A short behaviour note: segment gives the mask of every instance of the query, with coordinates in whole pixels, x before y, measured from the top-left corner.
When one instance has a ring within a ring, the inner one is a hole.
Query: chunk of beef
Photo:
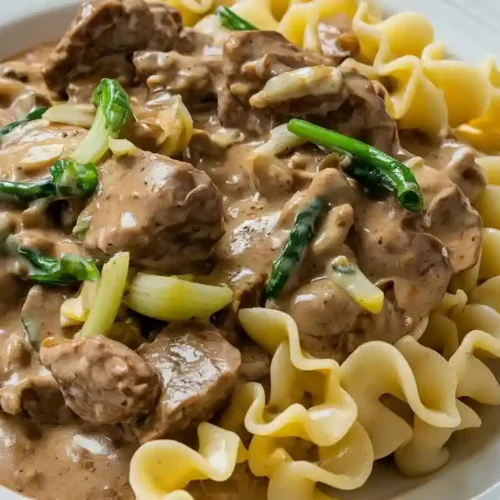
[[[229,90],[244,103],[248,102],[249,97],[259,91],[267,80],[282,73],[295,69],[329,64],[329,60],[321,55],[316,53],[302,50],[286,40],[281,34],[275,31],[244,31],[233,33],[224,45],[223,62],[223,68]]]
[[[319,235],[305,259],[309,270],[320,269],[319,280],[312,274],[301,277],[299,285],[279,301],[280,306],[295,318],[304,348],[318,357],[333,357],[341,361],[362,343],[375,339],[392,342],[409,333],[440,303],[452,275],[470,268],[477,263],[481,247],[482,233],[481,218],[459,188],[443,172],[417,162],[412,168],[424,196],[424,213],[420,215],[405,212],[392,197],[375,203],[360,194],[355,203],[354,222],[347,239],[350,248],[328,244],[319,255],[314,249],[320,242]],[[343,291],[321,276],[321,270],[325,268],[325,252],[345,254],[354,259],[368,278],[385,291],[384,307],[380,314],[373,315],[364,310]]]
[[[149,89],[155,94],[166,92],[170,94],[180,94],[185,102],[192,105],[209,100],[216,100],[217,92],[222,82],[222,58],[218,56],[198,56],[184,55],[174,51],[168,53],[155,51],[140,51],[134,55],[133,63],[141,80],[145,80]]]
[[[430,139],[414,132],[407,132],[402,134],[403,145],[410,151],[415,154],[424,158],[427,165],[443,172],[457,185],[470,201],[474,202],[478,195],[483,191],[487,184],[487,178],[481,166],[476,163],[476,151],[470,146],[457,140],[451,131],[444,140],[437,140]]]
[[[4,412],[11,415],[23,415],[33,421],[44,424],[55,424],[68,422],[73,416],[72,412],[66,405],[62,394],[57,383],[50,374],[30,376],[15,384],[0,389],[0,409]]]
[[[373,340],[381,340],[393,343],[416,328],[422,319],[439,304],[446,290],[453,271],[446,249],[441,241],[418,226],[414,219],[422,220],[427,219],[427,215],[413,215],[402,209],[392,197],[376,203],[360,194],[355,203],[354,220],[346,241],[348,245],[333,245],[322,248],[318,253],[313,245],[308,254],[304,271],[308,270],[310,274],[303,274],[297,285],[278,301],[279,306],[293,317],[297,323],[301,338],[301,343],[305,350],[318,357],[332,357],[341,362],[362,343]],[[384,306],[379,314],[371,314],[360,306],[343,290],[324,277],[326,266],[337,255],[345,255],[356,262],[366,276],[383,290],[385,295]]]
[[[91,218],[90,226],[84,238],[84,246],[90,254],[98,258],[105,258],[121,251],[129,251],[133,262],[137,265],[172,273],[190,272],[208,259],[213,246],[222,235],[224,231],[221,194],[206,174],[186,163],[178,162],[167,157],[146,152],[109,160],[100,167],[102,188],[85,211]]]
[[[482,240],[482,221],[480,216],[460,189],[444,172],[425,166],[414,169],[414,173],[424,195],[426,218],[416,220],[418,227],[436,236],[446,247],[454,274],[461,272],[474,266],[479,258]]]
[[[300,50],[276,32],[249,31],[233,34],[224,45],[223,64],[225,85],[219,94],[219,118],[222,124],[228,126],[238,126],[254,133],[265,133],[275,121],[285,121],[290,117],[305,118],[328,128],[333,128],[344,134],[361,139],[387,152],[394,152],[399,147],[396,124],[388,114],[383,101],[376,92],[371,82],[353,69],[333,67],[331,60],[319,54]],[[274,93],[265,85],[273,78]],[[300,69],[300,74],[290,72]]]
[[[394,318],[394,308],[387,304],[379,315],[375,316],[370,314],[357,305],[344,291],[334,286],[326,279],[320,279],[307,284],[297,289],[287,302],[279,301],[280,307],[294,318],[299,330],[301,345],[306,351],[314,356],[322,358],[332,358],[341,363],[359,345],[369,340],[382,339],[388,342],[393,342],[398,340],[401,330],[402,317]],[[374,329],[375,323],[379,324],[381,329]]]
[[[134,51],[147,49],[168,51],[173,47],[182,27],[182,20],[179,12],[162,2],[147,2],[143,0],[91,0],[83,3],[69,29],[52,53],[44,69],[44,74],[48,87],[55,92],[61,93],[70,81],[79,76],[94,73],[99,62],[118,55],[125,57],[131,56]],[[101,68],[111,72],[114,65],[101,64]],[[108,73],[101,76],[113,76]]]
[[[194,56],[215,55],[222,56],[222,45],[216,37],[219,34],[210,34],[200,31],[199,28],[191,28],[187,27],[182,30],[173,49],[181,54]]]
[[[339,104],[339,107],[322,118],[314,120],[319,124],[328,128],[332,128],[345,135],[357,138],[374,146],[383,151],[393,155],[399,148],[398,130],[396,123],[390,116],[386,110],[384,100],[380,97],[371,81],[353,69],[342,68],[343,81],[345,86],[346,100]],[[314,119],[314,110],[312,115]]]
[[[219,119],[224,126],[245,128],[254,133],[261,134],[269,128],[272,122],[269,112],[250,109],[248,102],[250,97],[261,89],[267,80],[274,76],[294,69],[331,63],[328,59],[316,53],[303,51],[288,41],[280,34],[274,31],[235,32],[225,43],[223,53],[223,67],[225,82],[219,93]]]
[[[237,379],[237,374],[241,361],[240,352],[233,347],[212,327],[192,322],[172,324],[157,335],[155,342],[143,344],[137,351],[144,359],[159,371],[162,381],[162,393],[154,411],[143,420],[138,420],[135,426],[135,431],[140,441],[145,442],[179,432],[202,421],[208,420],[230,394]]]
[[[14,310],[25,295],[27,286],[14,276],[6,266],[2,266],[0,270],[0,314],[3,318],[9,312]]]
[[[266,284],[268,276],[266,272],[258,275],[253,274],[242,279],[232,284],[233,296],[233,300],[228,307],[216,314],[214,322],[220,329],[225,338],[232,344],[240,346],[242,340],[248,338],[239,323],[238,316],[239,310],[243,308],[258,307],[263,307],[265,303],[265,296]]]
[[[127,422],[138,414],[148,413],[154,405],[159,395],[159,382],[157,373],[146,361],[133,351],[120,343],[98,335],[78,339],[58,341],[49,338],[41,344],[40,359],[49,370],[59,385],[67,406],[83,419],[95,423],[112,423]]]
[[[241,365],[239,371],[239,376],[243,379],[249,381],[257,381],[270,374],[271,357],[263,348],[256,344],[248,342],[240,346],[241,358]]]

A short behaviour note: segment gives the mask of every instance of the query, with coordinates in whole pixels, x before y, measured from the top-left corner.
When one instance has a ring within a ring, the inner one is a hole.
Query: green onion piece
[[[249,31],[258,30],[258,28],[234,13],[232,9],[223,6],[219,6],[215,11],[218,18],[222,26],[231,30],[240,31]]]
[[[130,255],[127,251],[116,255],[107,262],[103,267],[96,295],[91,307],[87,318],[79,334],[82,337],[90,335],[106,335],[111,329],[115,320],[121,304],[126,287],[129,268]]]
[[[129,98],[127,94],[118,81],[111,79],[103,79],[94,92],[93,97],[93,102],[97,109],[95,118],[91,128],[84,140],[79,145],[73,153],[71,158],[81,163],[97,163],[105,155],[109,148],[109,138],[117,138],[122,128],[125,124],[133,115],[130,105]]]
[[[305,139],[316,144],[335,150],[340,150],[355,157],[365,163],[367,171],[377,170],[376,174],[367,174],[372,181],[379,184],[383,188],[395,193],[400,204],[406,209],[413,212],[420,212],[423,207],[423,195],[412,172],[406,165],[374,147],[357,140],[327,129],[315,125],[303,120],[293,119],[288,124],[288,130]],[[361,183],[364,177],[360,176]]]
[[[51,177],[44,178],[36,181],[26,182],[13,182],[4,180],[0,180],[0,197],[14,198],[18,201],[25,202],[30,202],[39,199],[54,196],[60,198],[68,198],[77,197],[85,199],[91,196],[97,187],[98,183],[98,176],[96,167],[92,164],[82,164],[69,160],[57,160],[50,169]]]
[[[18,249],[19,254],[25,257],[32,265],[35,269],[31,270],[29,274],[29,279],[38,283],[45,285],[66,285],[83,281],[92,281],[99,278],[99,272],[94,261],[90,259],[86,259],[74,254],[64,254],[60,260],[44,256],[41,252],[26,247],[22,247]]]
[[[50,169],[51,174],[57,196],[65,198],[76,197],[86,199],[93,195],[98,185],[98,175],[96,167],[93,163],[83,164],[71,160],[65,159],[63,160],[57,160]]]
[[[40,119],[45,112],[50,108],[46,107],[39,107],[36,108],[21,119],[13,122],[7,125],[0,129],[0,137],[4,136],[11,132],[14,129],[21,125],[37,119]]]
[[[307,207],[300,211],[296,216],[294,223],[287,240],[278,258],[274,261],[267,289],[267,294],[268,298],[275,298],[285,285],[294,270],[302,258],[306,248],[313,236],[315,223],[320,214],[327,210],[327,203],[322,197],[312,198]]]

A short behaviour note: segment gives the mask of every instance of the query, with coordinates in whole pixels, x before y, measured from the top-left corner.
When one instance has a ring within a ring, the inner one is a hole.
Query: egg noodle
[[[375,460],[394,454],[396,464],[404,475],[415,476],[436,471],[450,458],[446,443],[456,431],[481,426],[481,418],[462,398],[488,405],[500,405],[500,385],[482,358],[500,358],[500,262],[497,256],[500,240],[500,156],[481,156],[478,161],[487,173],[489,185],[474,203],[485,223],[482,257],[475,267],[454,278],[441,304],[429,317],[428,325],[392,345],[379,341],[366,342],[341,365],[330,359],[316,359],[300,348],[297,326],[289,315],[275,310],[258,308],[240,310],[239,320],[249,336],[273,356],[268,395],[260,383],[246,383],[237,389],[228,410],[215,425],[203,422],[198,428],[199,451],[171,439],[146,443],[136,453],[131,464],[130,481],[138,500],[183,500],[193,498],[183,489],[192,480],[227,481],[237,464],[246,460],[253,475],[269,479],[268,500],[319,500],[329,498],[317,485],[326,485],[340,491],[360,488],[370,475]],[[350,17],[360,44],[360,57],[343,62],[386,87],[386,107],[401,129],[416,129],[435,135],[449,125],[462,138],[486,154],[496,153],[500,137],[500,75],[491,57],[478,66],[444,58],[444,45],[434,40],[433,27],[420,13],[400,13],[384,19],[374,4],[352,0],[313,0],[309,2],[278,0],[244,0],[233,5],[234,12],[261,29],[277,30],[298,46],[314,47],[314,27],[320,20],[342,12]],[[181,10],[186,24],[208,26],[216,20],[211,13],[220,2],[209,0],[168,0],[171,5]]]

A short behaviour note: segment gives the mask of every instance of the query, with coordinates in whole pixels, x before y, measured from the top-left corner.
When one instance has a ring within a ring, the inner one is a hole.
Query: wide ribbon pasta
[[[448,119],[450,126],[454,127],[470,121],[486,112],[490,103],[491,91],[487,77],[480,69],[464,62],[456,60],[444,59],[445,47],[443,43],[436,42],[425,47],[422,53],[422,60],[425,76],[437,87],[443,92],[448,112]]]
[[[248,384],[236,393],[232,408],[249,407],[245,417],[245,428],[254,435],[281,437],[296,437],[308,440],[320,446],[331,446],[344,437],[357,418],[357,408],[353,399],[340,385],[340,367],[334,360],[314,358],[303,352],[300,346],[297,326],[291,317],[279,311],[261,308],[241,309],[239,316],[241,324],[252,339],[274,355],[271,367],[270,397],[266,405],[264,389],[258,384]],[[226,428],[231,418],[231,409],[223,421]],[[311,405],[306,405],[307,397],[311,397]]]
[[[198,428],[199,446],[198,452],[179,442],[172,440],[155,440],[141,446],[134,455],[131,462],[129,481],[138,500],[191,500],[192,496],[182,490],[190,481],[209,479],[216,481],[225,481],[231,476],[237,463],[244,461],[246,457],[246,452],[238,436],[234,433],[206,422],[200,424]]]
[[[374,5],[367,2],[360,2],[352,21],[353,29],[357,36],[361,47],[361,60],[376,67],[402,56],[409,55],[420,57],[425,47],[433,41],[434,34],[432,25],[426,17],[418,13],[410,12],[398,13],[384,20],[380,11]]]
[[[498,310],[498,298],[500,291],[500,281],[496,278],[492,278],[470,292],[471,303],[466,303],[467,297],[460,291],[453,295],[447,294],[443,300],[443,305],[431,315],[428,330],[419,341],[442,354],[448,359],[457,381],[456,398],[469,398],[484,404],[496,405],[500,404],[500,385],[488,366],[482,361],[486,357],[500,358],[500,314]],[[395,453],[396,462],[401,471],[408,475],[419,475],[428,473],[439,468],[447,462],[449,453],[445,446],[452,434],[457,431],[480,426],[481,420],[474,410],[457,399],[461,422],[455,429],[446,429],[434,427],[416,417],[414,422],[412,439]]]
[[[267,405],[264,388],[258,383],[248,383],[236,390],[229,409],[222,418],[220,424],[243,435],[242,424],[252,436],[248,452],[249,466],[254,475],[268,477],[270,481],[267,499],[276,500],[284,498],[307,500],[326,498],[315,486],[318,482],[328,486],[346,490],[360,487],[366,480],[371,472],[373,463],[373,450],[369,436],[360,424],[356,422],[357,413],[354,401],[340,386],[339,364],[332,360],[314,358],[301,350],[296,324],[289,315],[272,309],[254,308],[241,310],[239,314],[240,321],[247,332],[256,342],[274,354],[271,369],[270,397]],[[318,461],[311,461],[308,452],[315,448]]]
[[[450,455],[448,450],[445,445],[455,431],[471,428],[476,428],[480,426],[481,420],[475,412],[461,401],[457,401],[457,406],[460,416],[460,424],[454,428],[445,428],[433,427],[416,416],[413,425],[413,434],[410,441],[395,452],[395,460],[400,471],[409,476],[417,476],[424,475],[439,469],[447,463]]]
[[[317,483],[336,489],[347,490],[355,489],[364,484],[372,471],[373,455],[369,436],[360,424],[356,423],[342,441],[331,447],[318,449],[319,460],[317,463],[305,460],[285,461],[271,474],[268,491],[268,500],[280,500],[284,498],[292,500],[314,500],[333,499],[331,495],[326,495],[316,487]],[[261,460],[261,455],[255,455],[257,460]],[[249,461],[253,459],[251,451]]]
[[[490,100],[489,105],[485,113],[473,119],[467,124],[461,125],[457,130],[457,134],[479,150],[488,153],[498,153],[498,145],[500,142],[500,76],[494,57],[489,57],[480,65],[480,70],[482,71],[489,83],[490,93]]]
[[[460,419],[455,399],[456,381],[453,372],[445,360],[437,353],[420,345],[416,340],[409,336],[400,340],[395,346],[379,341],[368,342],[359,347],[341,366],[342,385],[356,401],[358,408],[359,421],[367,431],[372,441],[375,459],[386,457],[412,438],[412,428],[407,422],[384,405],[380,400],[382,395],[389,394],[408,403],[414,413],[424,421],[438,427],[452,428],[459,425]]]

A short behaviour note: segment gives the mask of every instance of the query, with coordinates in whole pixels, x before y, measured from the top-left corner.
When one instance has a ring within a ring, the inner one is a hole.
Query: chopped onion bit
[[[30,147],[24,157],[19,163],[23,170],[37,170],[52,165],[56,159],[58,159],[63,152],[64,148],[63,144],[58,143],[56,144],[50,144]]]
[[[95,298],[89,312],[88,317],[79,335],[80,336],[96,335],[97,334],[106,335],[110,330],[113,325],[121,304],[126,286],[129,268],[130,256],[129,252],[122,252],[115,255],[112,259],[103,266],[99,283]]]
[[[342,289],[359,305],[373,314],[379,314],[383,308],[384,300],[384,295],[383,291],[372,283],[361,271],[357,266],[352,263],[344,256],[338,256],[330,262],[327,268],[327,275],[336,286]]]
[[[282,124],[271,130],[269,139],[264,143],[256,148],[254,151],[257,155],[264,156],[276,156],[289,150],[300,146],[306,143],[306,140],[294,134],[288,130],[288,124]]]
[[[88,310],[84,309],[83,302],[81,296],[79,296],[74,298],[70,298],[64,301],[60,309],[60,321],[61,327],[77,326],[83,324],[87,318],[88,314]]]
[[[291,99],[296,99],[308,96],[319,96],[339,93],[343,80],[342,73],[338,68],[320,65],[321,66],[307,67],[283,73],[272,78],[267,82],[262,90],[251,97],[249,101],[250,105],[256,108],[263,108],[275,105]]]
[[[159,118],[160,124],[167,134],[167,136],[161,148],[161,153],[168,156],[174,156],[178,155],[188,146],[192,136],[193,128],[193,121],[190,113],[184,104],[181,97],[177,95],[170,98],[166,108],[159,113]]]
[[[89,310],[90,310],[95,299],[98,287],[98,281],[86,281],[83,284],[77,297],[70,298],[64,301],[60,309],[60,322],[62,327],[74,326],[83,324],[87,319]]]
[[[67,103],[65,104],[55,105],[50,108],[44,113],[43,118],[52,122],[61,123],[77,126],[89,129],[92,125],[95,117],[96,111],[95,107],[91,104],[75,104]]]
[[[138,273],[130,283],[125,300],[126,305],[131,309],[146,316],[164,321],[187,320],[192,318],[207,319],[213,314],[227,306],[232,301],[233,295],[232,290],[225,286],[214,286],[197,283],[178,278]]]

